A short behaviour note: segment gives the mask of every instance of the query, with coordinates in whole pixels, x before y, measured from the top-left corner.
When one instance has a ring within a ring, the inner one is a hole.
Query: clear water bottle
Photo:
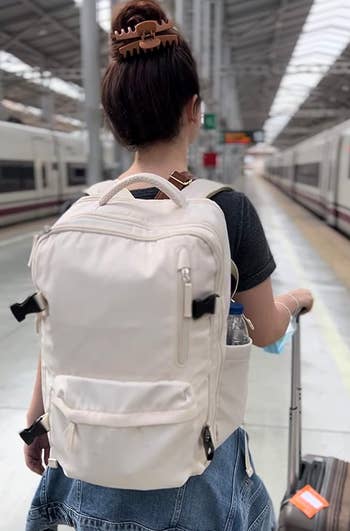
[[[244,310],[243,305],[237,302],[231,302],[230,306],[230,310],[228,318],[227,329],[227,345],[242,345],[246,344],[250,342],[250,338],[248,332],[247,327],[243,313]]]

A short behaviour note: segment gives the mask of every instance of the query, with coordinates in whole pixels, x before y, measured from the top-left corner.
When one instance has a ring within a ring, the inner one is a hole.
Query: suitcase
[[[301,455],[301,393],[300,340],[300,316],[296,320],[296,330],[292,340],[292,366],[291,389],[291,401],[289,417],[288,479],[286,492],[281,505],[278,527],[282,531],[316,530],[321,531],[350,531],[350,463],[331,457],[312,455],[306,455],[302,460]],[[329,507],[324,508],[312,518],[308,518],[302,511],[289,502],[290,497],[306,485],[310,485],[329,502]]]

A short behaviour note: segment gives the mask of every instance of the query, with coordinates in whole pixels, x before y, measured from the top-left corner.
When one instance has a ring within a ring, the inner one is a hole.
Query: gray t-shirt
[[[275,262],[266,239],[265,233],[258,215],[254,207],[248,198],[242,193],[233,190],[219,192],[212,199],[219,205],[223,212],[226,220],[230,245],[231,255],[238,268],[240,277],[238,288],[239,292],[253,288],[268,278],[276,268]],[[156,188],[152,187],[133,191],[133,195],[137,198],[144,199],[153,199],[158,191]]]

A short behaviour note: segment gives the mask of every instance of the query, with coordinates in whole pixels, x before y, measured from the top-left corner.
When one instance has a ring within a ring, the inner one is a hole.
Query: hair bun
[[[155,20],[160,23],[163,20],[167,20],[167,15],[158,3],[154,0],[132,0],[121,6],[118,6],[114,14],[112,22],[112,32],[116,31],[120,32],[122,29],[126,31],[130,28],[134,30],[137,24],[146,20]]]

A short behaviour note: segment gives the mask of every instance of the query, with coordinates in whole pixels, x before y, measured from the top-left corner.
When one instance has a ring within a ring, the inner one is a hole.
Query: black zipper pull
[[[209,426],[205,426],[202,431],[202,435],[203,443],[207,460],[210,461],[213,459],[215,449],[210,431],[210,430]]]

